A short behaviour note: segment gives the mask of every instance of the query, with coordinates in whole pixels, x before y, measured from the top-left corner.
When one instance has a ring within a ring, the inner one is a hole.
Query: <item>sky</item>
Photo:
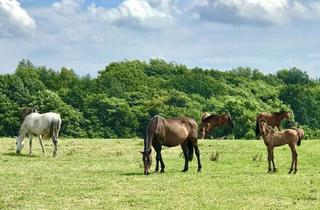
[[[63,67],[72,68],[79,76],[88,74],[95,76],[107,65],[112,62],[137,59],[145,61],[155,58],[186,65],[191,68],[196,67],[209,69],[228,70],[241,66],[245,67],[256,68],[265,73],[274,73],[280,70],[295,67],[307,72],[312,78],[320,78],[320,0],[314,0],[0,0],[0,73],[9,73],[14,72],[18,62],[24,59],[28,59],[36,65],[59,70]]]

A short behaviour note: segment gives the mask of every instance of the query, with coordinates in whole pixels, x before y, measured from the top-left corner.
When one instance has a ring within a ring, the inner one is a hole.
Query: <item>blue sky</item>
[[[297,67],[307,72],[314,78],[320,78],[320,43],[319,39],[320,25],[320,1],[312,0],[121,0],[0,0],[0,73],[6,73],[13,72],[18,62],[24,58],[30,59],[35,65],[44,65],[58,70],[63,66],[74,69],[80,75],[90,74],[94,76],[109,63],[125,59],[138,59],[147,61],[151,58],[159,58],[184,64],[190,67],[197,67],[227,70],[241,66],[246,66],[258,69],[265,73],[273,73],[284,68]]]

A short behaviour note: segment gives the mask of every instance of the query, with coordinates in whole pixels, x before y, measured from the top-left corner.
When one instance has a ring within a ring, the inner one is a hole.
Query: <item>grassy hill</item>
[[[143,147],[142,139],[128,140],[113,140],[61,139],[59,147],[59,153],[56,159],[51,157],[53,147],[51,141],[44,142],[48,154],[42,155],[38,141],[34,141],[33,156],[27,155],[29,148],[27,144],[21,155],[17,156],[14,152],[15,144],[13,139],[3,138],[0,142],[0,209],[144,209],[148,208],[155,209],[319,209],[320,170],[318,162],[320,146],[317,141],[302,141],[302,146],[298,148],[298,173],[294,175],[287,175],[291,159],[291,154],[288,146],[280,147],[275,150],[275,162],[279,172],[275,174],[267,174],[266,149],[262,141],[237,141],[233,140],[211,141],[200,141],[200,146],[203,169],[201,173],[196,173],[196,161],[191,162],[187,173],[181,173],[184,161],[180,156],[181,152],[180,147],[163,149],[163,156],[166,166],[166,173],[156,175],[152,173],[148,176],[143,175],[143,166],[139,152]],[[214,162],[212,156],[218,152],[220,157]]]

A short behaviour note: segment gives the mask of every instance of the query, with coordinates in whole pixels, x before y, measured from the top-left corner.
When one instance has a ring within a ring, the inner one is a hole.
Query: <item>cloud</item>
[[[173,19],[173,13],[178,11],[173,5],[173,1],[171,0],[125,0],[117,7],[113,8],[109,8],[97,7],[94,3],[89,6],[88,10],[91,16],[92,17],[108,24],[123,25],[127,25],[140,26],[148,28],[156,28],[163,27],[171,23]]]
[[[20,33],[24,33],[28,32],[28,31],[36,28],[36,24],[33,18],[29,15],[27,11],[22,8],[17,0],[0,0],[0,36],[11,36],[14,34]]]
[[[201,20],[224,23],[236,25],[281,25],[286,24],[296,19],[303,19],[307,18],[309,12],[312,10],[311,3],[300,3],[299,1],[285,0],[196,0],[192,2],[191,10],[194,17]]]
[[[84,0],[63,0],[59,2],[54,2],[52,5],[53,8],[57,11],[63,13],[72,13],[76,12],[80,10],[84,2]]]

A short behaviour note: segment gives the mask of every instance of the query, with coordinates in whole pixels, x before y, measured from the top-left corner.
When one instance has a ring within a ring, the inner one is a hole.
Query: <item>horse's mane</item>
[[[259,124],[262,122],[264,122],[267,129],[271,131],[271,133],[274,133],[276,131],[269,125],[268,125],[267,121],[263,119],[264,120],[260,120]]]
[[[279,115],[287,113],[287,111],[281,111],[277,112],[272,112],[273,115]]]
[[[207,117],[202,120],[202,122],[207,122],[220,116],[226,115],[227,114],[228,116],[228,113],[224,113],[220,115],[218,114],[214,114],[216,113],[212,114],[211,114]]]

